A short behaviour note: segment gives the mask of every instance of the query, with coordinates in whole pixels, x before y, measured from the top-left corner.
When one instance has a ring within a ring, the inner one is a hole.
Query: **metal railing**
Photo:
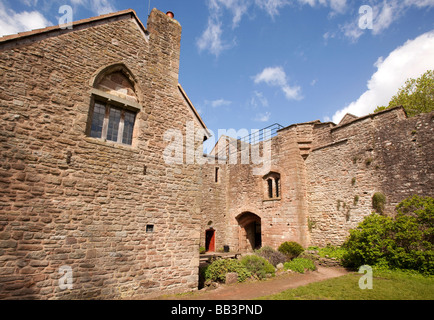
[[[238,139],[233,138],[229,137],[232,141],[226,141],[226,145],[224,149],[220,150],[217,154],[218,158],[226,158],[228,155],[241,150],[244,143],[245,144],[254,145],[261,142],[266,141],[276,136],[278,131],[284,128],[281,124],[276,123],[269,126],[254,132],[242,138]],[[237,144],[236,149],[233,145],[236,140]],[[232,148],[229,147],[232,145]]]

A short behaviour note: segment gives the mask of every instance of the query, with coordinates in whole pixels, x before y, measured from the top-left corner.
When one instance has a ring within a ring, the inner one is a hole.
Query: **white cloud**
[[[95,14],[97,15],[101,15],[109,13],[116,12],[117,10],[114,4],[114,0],[70,0],[73,6],[82,6],[90,10]]]
[[[347,5],[346,0],[330,0],[330,5],[332,10],[336,12],[341,13],[345,12]]]
[[[366,3],[370,5],[372,9],[373,19],[373,25],[372,34],[375,35],[381,34],[384,30],[388,29],[392,24],[398,20],[412,7],[416,7],[420,9],[425,9],[429,10],[434,7],[434,0],[392,0],[388,1],[378,0],[372,0]],[[342,26],[339,27],[344,36],[355,42],[368,30],[359,28],[359,19],[363,16],[357,15],[353,20],[346,23]]]
[[[98,15],[101,15],[114,12],[117,11],[113,3],[113,0],[89,0],[87,5],[91,8],[92,11]],[[84,5],[84,3],[80,1],[81,4]]]
[[[317,5],[324,6],[330,6],[331,9],[333,14],[338,13],[342,13],[346,11],[347,5],[346,0],[298,0],[298,2],[304,5],[309,5],[312,7],[316,7]]]
[[[6,8],[1,1],[0,4],[0,36],[3,36],[36,29],[44,28],[53,24],[43,16],[40,12],[36,11],[30,11],[32,12],[25,11],[18,13],[13,10]]]
[[[36,6],[38,1],[39,0],[21,0],[19,1],[28,6]]]
[[[43,1],[39,4],[38,0],[20,0],[21,3],[27,7],[34,8],[27,11],[18,12],[6,7],[3,1],[0,1],[0,36],[8,35],[31,30],[43,28],[53,25],[44,15],[41,10],[44,12],[49,11],[53,13],[53,18],[56,13],[57,14],[60,6],[57,2]],[[114,0],[71,0],[71,5],[75,7],[82,6],[90,10],[96,15],[100,15],[117,11],[114,4]]]
[[[271,114],[270,112],[266,112],[264,113],[260,113],[256,114],[255,119],[254,117],[253,121],[260,122],[268,122],[271,116]]]
[[[209,51],[212,55],[219,56],[225,50],[229,49],[235,45],[235,40],[228,41],[222,40],[223,34],[231,34],[226,31],[222,22],[225,13],[229,12],[232,18],[232,30],[236,29],[239,25],[244,15],[248,14],[249,9],[253,7],[261,9],[273,18],[278,15],[280,10],[289,5],[293,5],[295,1],[291,0],[207,0],[209,15],[206,28],[196,42],[199,51]],[[327,6],[331,8],[332,13],[338,12],[343,13],[347,7],[346,0],[297,0],[302,5],[309,5],[313,7],[317,5]],[[88,0],[71,0],[80,2]],[[97,2],[105,2],[108,0],[101,0]]]
[[[230,101],[223,99],[217,99],[219,100],[207,101],[205,102],[208,103],[214,108],[220,107],[223,106],[228,106],[232,104],[232,101]]]
[[[359,27],[358,21],[354,20],[341,26],[340,27],[341,32],[343,32],[344,36],[351,40],[353,42],[357,42],[358,39],[363,35],[364,31],[364,30]]]
[[[224,8],[231,12],[232,16],[233,16],[232,21],[232,26],[233,28],[237,27],[242,18],[243,14],[247,13],[248,8],[252,1],[242,0],[210,0],[209,5],[210,12],[215,15],[221,15]]]
[[[234,45],[235,41],[234,39],[231,44],[229,44],[222,40],[223,31],[221,17],[225,8],[231,11],[233,15],[232,28],[237,27],[241,19],[242,15],[247,9],[244,5],[244,0],[208,0],[208,7],[211,15],[208,18],[208,25],[196,42],[196,44],[200,52],[206,50],[217,57],[225,50],[230,48]]]
[[[382,4],[378,5],[373,9],[374,13],[374,24],[373,35],[378,34],[389,27],[390,25],[402,15],[402,10],[405,10],[404,6],[399,4],[401,1],[392,1],[388,3],[386,1]]]
[[[302,100],[303,98],[303,96],[301,94],[301,87],[297,86],[292,87],[287,85],[285,86],[283,86],[282,89],[285,94],[285,95],[288,100]]]
[[[301,88],[298,86],[289,86],[287,76],[282,67],[270,67],[264,69],[261,73],[257,74],[254,78],[254,82],[257,84],[264,82],[270,86],[280,87],[283,92],[288,100],[300,100],[304,98],[301,95]]]
[[[257,74],[254,78],[254,82],[257,83],[264,82],[272,86],[282,86],[286,85],[287,81],[286,78],[286,74],[283,69],[282,67],[268,67],[270,68],[265,68],[261,73]]]
[[[429,6],[434,6],[434,0],[404,0],[404,4],[409,6],[412,5],[413,5],[420,8],[422,7]]]
[[[212,54],[218,57],[222,51],[229,47],[228,45],[224,44],[221,38],[222,34],[222,26],[220,21],[214,18],[210,17],[208,20],[208,25],[206,29],[196,43],[200,51],[207,50]]]
[[[250,103],[253,107],[257,107],[258,106],[258,102],[260,103],[262,107],[268,107],[269,105],[267,98],[266,98],[262,92],[254,91],[253,95],[251,99]]]
[[[357,116],[362,116],[373,112],[377,106],[383,105],[387,105],[390,100],[405,83],[407,79],[420,77],[423,73],[430,69],[434,69],[434,30],[407,42],[390,53],[387,58],[380,57],[374,65],[377,69],[367,84],[367,91],[362,94],[357,100],[335,113],[332,119],[334,123],[339,123],[346,113],[351,113]]]
[[[255,4],[260,8],[270,15],[272,17],[279,14],[279,10],[289,4],[290,2],[286,0],[255,0]]]

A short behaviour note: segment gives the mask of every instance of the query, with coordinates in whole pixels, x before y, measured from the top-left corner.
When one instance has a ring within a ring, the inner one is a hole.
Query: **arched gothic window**
[[[280,199],[281,197],[280,176],[280,174],[275,172],[271,172],[269,173],[263,177],[264,182],[264,198],[267,199]]]
[[[142,109],[139,103],[132,76],[128,69],[122,65],[116,65],[105,69],[96,77],[91,91],[92,97],[87,130],[88,136],[106,141],[110,141],[121,144],[130,145],[133,143],[134,129],[137,115]]]

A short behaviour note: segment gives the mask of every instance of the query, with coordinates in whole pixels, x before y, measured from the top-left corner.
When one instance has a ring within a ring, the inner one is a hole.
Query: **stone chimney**
[[[151,12],[147,22],[147,29],[150,35],[150,50],[152,54],[151,58],[157,69],[156,70],[161,76],[165,77],[169,84],[176,86],[178,85],[179,62],[180,56],[180,49],[182,28],[178,21],[177,21],[168,14],[166,14],[154,8]]]

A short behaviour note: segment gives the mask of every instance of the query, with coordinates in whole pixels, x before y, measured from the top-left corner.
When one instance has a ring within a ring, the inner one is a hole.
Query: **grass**
[[[359,281],[363,274],[356,273],[307,285],[302,287],[281,292],[281,293],[260,298],[264,300],[434,300],[434,276],[426,277],[422,275],[406,273],[399,271],[374,271],[373,282],[373,289],[367,289],[363,290],[359,288]]]

